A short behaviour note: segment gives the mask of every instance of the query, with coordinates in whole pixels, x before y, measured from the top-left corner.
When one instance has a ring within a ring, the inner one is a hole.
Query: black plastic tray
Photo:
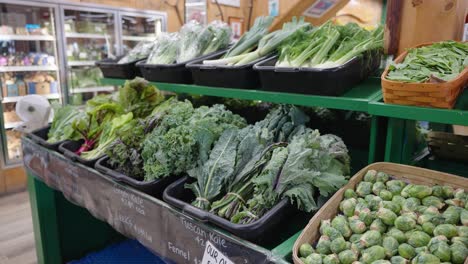
[[[116,59],[106,59],[96,62],[96,66],[100,68],[102,72],[104,77],[109,78],[132,79],[138,76],[142,76],[140,69],[135,64],[142,60],[139,60],[132,62],[121,64],[116,63],[122,58],[120,57]]]
[[[60,141],[53,143],[51,143],[47,142],[48,136],[51,126],[49,125],[46,127],[35,130],[30,133],[27,134],[27,138],[28,137],[35,142],[48,149],[55,150],[53,151],[58,151],[59,145],[60,145],[65,142],[66,142],[66,140]]]
[[[101,158],[105,155],[91,160],[85,159],[74,153],[81,147],[81,146],[84,142],[84,140],[80,140],[78,141],[67,141],[63,143],[59,146],[59,151],[66,157],[73,161],[78,162],[85,165],[89,167],[94,167],[95,163]]]
[[[262,86],[262,90],[293,93],[333,96],[338,96],[343,94],[350,90],[351,88],[365,79],[373,72],[378,69],[381,61],[381,54],[378,52],[371,52],[352,59],[343,65],[333,68],[324,69],[308,68],[304,67],[299,68],[275,67],[278,56],[266,59],[254,65],[254,69],[259,73]]]
[[[119,172],[115,171],[107,161],[110,159],[106,156],[97,161],[95,165],[95,169],[100,172],[104,174],[109,176],[118,182],[122,182],[142,192],[146,193],[155,197],[161,199],[165,188],[180,177],[172,176],[146,182],[137,180]]]
[[[207,65],[202,64],[204,60],[208,60],[221,58],[227,51],[224,51],[190,63],[185,66],[191,70],[193,79],[195,84],[208,86],[232,88],[249,89],[257,89],[260,85],[260,80],[258,72],[253,70],[253,66],[257,63],[266,59],[268,57],[264,57],[245,65],[239,66],[229,66]]]
[[[283,222],[285,223],[289,221],[289,217],[300,212],[286,199],[282,200],[258,220],[249,224],[235,224],[227,220],[212,213],[205,211],[190,204],[195,198],[192,192],[184,187],[186,183],[193,182],[193,179],[188,177],[184,177],[169,185],[164,192],[163,199],[169,204],[180,209],[185,213],[203,222],[208,222],[224,229],[239,237],[253,242],[264,243],[274,239],[275,235],[274,228]],[[310,217],[306,217],[305,219],[310,219]]]

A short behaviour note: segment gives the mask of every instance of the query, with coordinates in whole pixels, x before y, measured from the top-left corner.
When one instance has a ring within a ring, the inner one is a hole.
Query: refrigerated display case
[[[1,138],[4,156],[2,162],[6,166],[13,165],[19,163],[21,159],[20,132],[14,129],[22,123],[15,111],[15,105],[24,95],[39,94],[51,100],[62,101],[61,88],[61,82],[58,63],[59,56],[57,39],[61,39],[56,25],[58,18],[58,5],[20,1],[1,1],[0,6],[0,74],[2,122]]]
[[[158,12],[150,12],[146,13],[134,12],[119,12],[120,29],[121,43],[121,53],[125,54],[138,43],[144,41],[153,41],[157,35],[165,29],[166,25],[166,19],[164,15]]]

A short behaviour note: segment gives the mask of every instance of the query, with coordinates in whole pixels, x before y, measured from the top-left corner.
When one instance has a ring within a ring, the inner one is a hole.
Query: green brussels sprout
[[[331,249],[330,248],[331,242],[329,237],[327,236],[322,235],[317,243],[316,247],[316,251],[317,253],[326,255],[331,253]]]
[[[461,211],[465,209],[463,209],[459,207],[451,206],[449,206],[442,214],[446,222],[444,223],[457,225],[459,223],[460,219]]]
[[[386,183],[387,189],[389,191],[394,195],[399,195],[403,189],[406,185],[406,183],[400,180],[391,180]]]
[[[393,195],[390,191],[386,190],[381,190],[379,194],[379,196],[382,200],[387,201],[391,201],[392,197],[393,199]]]
[[[397,254],[398,252],[398,248],[399,244],[397,240],[391,236],[386,236],[383,238],[382,245],[385,250],[385,253],[388,258],[389,258]]]
[[[373,221],[369,228],[371,230],[377,231],[382,234],[383,233],[385,233],[387,229],[387,227],[383,222],[382,220],[378,218]]]
[[[433,206],[439,209],[442,209],[444,206],[444,204],[440,198],[433,196],[429,196],[422,199],[422,204],[426,206]]]
[[[465,226],[468,226],[468,210],[464,209],[462,210],[461,211],[460,215],[460,219],[461,223]]]
[[[353,243],[358,242],[360,239],[362,235],[363,234],[353,234],[349,239],[350,242]]]
[[[319,230],[321,235],[324,235],[324,229],[327,227],[331,227],[331,220],[329,219],[325,220],[322,220],[320,226]]]
[[[378,210],[379,207],[380,209],[383,199],[378,196],[372,196],[368,203],[369,207],[372,211],[374,211]]]
[[[328,255],[323,258],[322,263],[325,264],[340,264],[340,262],[338,256],[335,254],[330,254],[332,255]]]
[[[437,257],[442,261],[446,262],[450,262],[451,258],[451,250],[447,242],[447,238],[443,236],[437,236],[433,238],[429,242],[428,246],[429,252]]]
[[[303,261],[301,262],[305,264],[309,264],[311,263],[307,263],[306,258],[300,257],[300,260]]]
[[[399,195],[394,195],[392,199],[392,202],[396,204],[397,204],[401,209],[406,200],[405,198]]]
[[[391,262],[387,260],[377,260],[371,263],[372,264],[391,264]]]
[[[367,171],[364,177],[364,181],[366,182],[375,183],[376,181],[376,179],[377,171],[373,170],[368,170],[370,171]]]
[[[390,259],[391,264],[408,264],[409,262],[408,260],[400,256],[395,256]]]
[[[382,241],[381,233],[377,231],[373,230],[369,230],[361,236],[360,241],[359,241],[362,246],[366,248],[376,245],[380,245]]]
[[[309,243],[305,243],[300,246],[299,251],[300,256],[305,257],[309,256],[310,254],[314,253],[314,249],[312,247]]]
[[[356,242],[351,243],[350,247],[350,251],[351,250],[357,254],[358,256],[363,248],[364,249],[362,245],[361,247],[359,240]]]
[[[442,186],[438,185],[436,185],[432,187],[432,195],[433,195],[440,198],[446,199]]]
[[[400,230],[394,227],[395,228],[391,228],[387,233],[388,236],[392,236],[393,237],[401,244],[402,243],[404,243],[408,240],[407,239],[404,233]]]
[[[347,199],[353,198],[357,198],[358,196],[353,189],[346,189],[344,193],[344,198]]]
[[[358,260],[358,256],[355,251],[349,250],[345,250],[341,252],[340,252],[338,256],[341,263],[342,264],[352,264],[353,262]]]
[[[365,196],[370,194],[372,189],[372,186],[373,184],[369,182],[360,182],[357,187],[356,189],[356,193],[361,197],[365,197]]]
[[[404,243],[402,244],[400,244],[398,248],[398,254],[402,257],[406,259],[411,259],[415,256],[416,256],[415,248],[408,244]]]
[[[433,236],[433,233],[436,226],[431,222],[424,222],[426,223],[422,224],[422,230],[426,233],[431,236]]]
[[[448,206],[449,205],[460,207],[465,207],[465,203],[464,200],[459,199],[457,198],[453,198],[455,199],[451,199],[445,200],[445,202]]]
[[[390,210],[397,214],[399,214],[401,210],[401,207],[397,204],[392,201],[383,201],[381,205],[382,205],[382,207]]]
[[[371,209],[365,208],[359,214],[359,219],[365,223],[366,225],[370,225],[375,218],[375,217],[370,210]]]
[[[407,190],[409,197],[413,197],[415,198],[422,199],[432,194],[432,188],[428,186],[422,185],[412,185],[412,187]]]
[[[426,264],[430,263],[431,264],[438,264],[440,263],[440,259],[437,257],[431,254],[427,253],[420,253],[412,260],[412,264]]]
[[[348,238],[352,235],[352,232],[350,228],[347,220],[345,216],[339,215],[332,220],[332,227],[339,231],[343,237]]]
[[[429,206],[423,213],[423,214],[434,215],[440,215],[439,209],[438,208],[433,206]]]
[[[345,200],[340,203],[340,209],[343,213],[345,215],[349,217],[353,216],[355,212],[355,208],[357,203],[357,201],[355,198],[351,198]]]
[[[386,187],[384,183],[382,182],[377,182],[373,184],[372,189],[372,193],[376,194],[374,195],[379,195],[379,194],[381,191],[386,189]]]
[[[454,198],[462,200],[466,200],[466,195],[464,189],[460,188],[458,189],[456,189],[453,193]]]
[[[420,231],[415,231],[411,233],[408,239],[407,243],[416,248],[426,246],[429,242],[431,238],[429,235],[424,232]]]
[[[354,234],[360,234],[364,233],[367,229],[367,228],[366,224],[362,221],[358,219],[352,219],[351,221],[350,219],[349,226],[350,228]]]
[[[455,225],[449,224],[441,224],[434,229],[434,235],[437,236],[442,235],[450,239],[453,237],[457,236],[458,232],[458,231]]]
[[[385,251],[383,247],[376,245],[363,250],[362,254],[361,261],[366,264],[369,264],[377,260],[381,260],[385,258]]]
[[[426,246],[421,247],[415,248],[416,255],[420,254],[421,253],[430,253],[428,247]]]
[[[306,259],[305,264],[322,264],[322,257],[321,255],[316,253],[313,253],[309,255]]]
[[[359,261],[356,261],[351,264],[363,264],[363,263]]]
[[[451,262],[454,264],[463,264],[465,260],[468,256],[468,250],[466,246],[462,243],[458,242],[454,242],[450,247],[451,251]]]
[[[370,209],[368,208],[368,204],[367,202],[363,203],[364,202],[358,202],[355,207],[355,215],[359,215],[360,212],[365,209]]]
[[[329,237],[331,241],[337,238],[342,237],[342,236],[341,232],[334,228],[330,226],[329,227],[325,227],[323,230],[323,235],[325,235]]]
[[[341,238],[337,238],[331,242],[330,246],[330,250],[334,253],[338,254],[339,253],[342,251],[347,249],[347,245],[346,242],[343,237],[339,237]]]
[[[407,212],[412,212],[416,211],[417,207],[421,205],[420,200],[416,198],[412,197],[409,198],[408,197],[402,207],[402,211]]]
[[[428,206],[421,205],[416,208],[415,212],[419,214],[423,214],[428,208]]]
[[[376,176],[376,182],[381,182],[386,183],[389,179],[389,175],[383,172],[378,172]]]
[[[468,247],[468,237],[454,237],[451,239],[451,243],[459,242],[464,244],[466,244],[464,245]]]
[[[383,221],[383,223],[390,226],[394,225],[395,220],[397,217],[397,215],[392,211],[388,209],[384,208],[380,208],[377,213],[377,217]]]
[[[458,236],[463,237],[468,237],[468,227],[466,226],[458,226],[457,228],[458,232]]]
[[[415,225],[414,230],[419,231],[423,231],[422,226],[420,225]]]
[[[414,185],[413,184],[409,184],[405,186],[402,190],[400,194],[402,197],[407,198],[409,197],[409,195],[408,191],[412,188],[413,188]]]
[[[444,198],[447,199],[454,197],[454,191],[453,187],[449,186],[443,186],[442,188],[443,190]]]
[[[403,216],[405,216],[411,218],[416,221],[418,217],[418,215],[414,212],[404,212],[400,215]]]
[[[402,231],[408,231],[412,229],[416,226],[416,222],[412,217],[405,215],[397,217],[394,223],[395,227]]]

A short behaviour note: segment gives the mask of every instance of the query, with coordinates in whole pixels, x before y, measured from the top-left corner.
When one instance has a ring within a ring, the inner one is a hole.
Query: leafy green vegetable
[[[176,61],[179,47],[180,36],[177,32],[171,33],[162,32],[156,39],[156,43],[151,52],[146,62],[148,64],[172,64]]]
[[[57,109],[55,109],[55,113],[53,121],[50,129],[48,133],[48,138],[46,142],[53,143],[65,140],[76,140],[80,139],[80,135],[77,131],[73,129],[72,124],[78,119],[84,118],[85,114],[76,107],[67,105]]]
[[[150,114],[157,105],[164,101],[164,97],[160,91],[154,86],[150,84],[145,80],[138,77],[131,81],[127,80],[124,85],[119,91],[119,99],[118,103],[123,107],[125,113],[132,112],[135,118],[144,118]]]
[[[132,49],[128,52],[128,54],[121,58],[118,62],[118,64],[122,64],[134,62],[148,57],[152,50],[156,42],[150,41],[143,41],[145,42],[140,42]]]

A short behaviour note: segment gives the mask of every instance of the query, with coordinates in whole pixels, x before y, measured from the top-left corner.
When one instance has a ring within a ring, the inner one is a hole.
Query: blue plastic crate
[[[172,262],[167,261],[156,255],[151,252],[137,241],[135,240],[125,240],[125,241],[112,245],[106,248],[101,251],[92,253],[88,255],[82,259],[69,262],[69,264],[130,264],[167,264]]]

